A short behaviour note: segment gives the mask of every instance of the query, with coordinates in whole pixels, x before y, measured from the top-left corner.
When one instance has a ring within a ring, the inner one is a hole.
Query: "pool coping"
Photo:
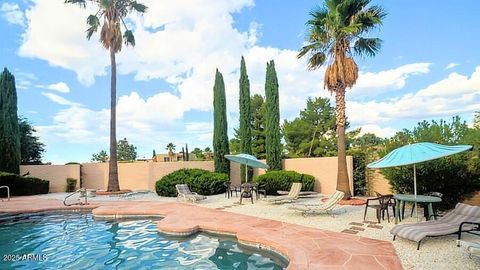
[[[27,196],[14,198],[9,202],[0,203],[0,213],[31,213],[61,210],[69,210],[73,211],[86,210],[91,210],[94,216],[107,219],[119,219],[123,217],[155,216],[163,218],[157,222],[157,229],[163,234],[178,236],[187,236],[201,232],[232,236],[241,244],[267,250],[287,259],[289,263],[287,269],[396,269],[403,269],[392,243],[384,241],[307,227],[295,224],[239,214],[178,202],[142,201],[97,201],[85,206],[63,206],[59,200],[49,200]]]

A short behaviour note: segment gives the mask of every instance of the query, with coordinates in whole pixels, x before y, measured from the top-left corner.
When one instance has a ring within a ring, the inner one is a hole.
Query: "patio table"
[[[431,216],[433,215],[433,208],[432,204],[441,202],[442,200],[441,198],[433,196],[419,195],[416,196],[412,194],[397,194],[392,197],[395,199],[395,224],[397,224],[399,220],[400,218],[401,220],[400,213],[400,208],[404,209],[405,205],[405,202],[411,202],[422,203],[427,204],[427,208],[428,212],[427,219]]]

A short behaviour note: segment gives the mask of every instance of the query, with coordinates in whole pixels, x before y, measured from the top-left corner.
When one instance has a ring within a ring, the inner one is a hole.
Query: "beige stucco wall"
[[[338,162],[337,157],[323,157],[319,158],[303,158],[285,159],[281,162],[284,170],[289,170],[314,176],[316,181],[314,186],[314,190],[325,194],[330,194],[334,193],[336,189],[337,169]],[[230,167],[231,169],[231,181],[236,184],[240,182],[240,168],[238,164],[232,162]],[[347,167],[352,195],[353,193],[353,158],[350,156],[347,157]],[[266,171],[262,169],[254,169],[254,175],[262,174]]]
[[[179,162],[148,162],[118,163],[119,177],[119,182],[121,189],[140,190],[154,190],[155,186],[155,182],[165,175],[182,168],[197,168],[214,171],[214,161],[191,161],[185,162],[181,161]],[[283,168],[301,173],[309,174],[314,176],[316,181],[315,186],[315,190],[326,194],[330,194],[334,192],[336,187],[337,163],[337,157],[326,157],[324,158],[307,158],[289,159],[283,160]],[[80,165],[37,165],[35,166],[22,166],[22,174],[29,170],[31,175],[44,179],[50,180],[50,192],[64,192],[66,185],[66,178],[71,177],[71,178],[80,179]],[[81,174],[83,187],[93,189],[106,190],[108,182],[108,163],[87,163],[81,165]],[[230,178],[233,183],[240,183],[240,168],[238,164],[232,162]],[[353,183],[352,174],[353,170],[352,157],[347,157],[347,167],[350,181],[350,185],[353,192]],[[255,175],[266,173],[265,170],[254,170]]]
[[[383,194],[387,194],[392,193],[391,185],[389,184],[387,179],[381,174],[379,170],[374,170],[368,178],[367,182],[368,190],[368,194],[374,196],[374,191],[376,191]],[[470,199],[464,201],[464,203],[480,206],[480,192],[476,192],[478,193]]]
[[[155,188],[155,182],[165,175],[182,168],[198,168],[213,171],[214,168],[213,161],[190,161],[186,162],[181,161],[177,162],[148,162],[120,163],[118,164],[120,189],[143,190],[147,189],[152,190]],[[82,177],[84,187],[103,190],[107,188],[108,182],[108,163],[89,163],[82,165]]]
[[[80,165],[20,165],[20,173],[21,175],[25,174],[29,171],[29,175],[35,177],[50,181],[49,188],[49,192],[65,192],[67,183],[66,182],[66,178],[72,178],[77,179],[77,188],[79,187],[80,171]]]

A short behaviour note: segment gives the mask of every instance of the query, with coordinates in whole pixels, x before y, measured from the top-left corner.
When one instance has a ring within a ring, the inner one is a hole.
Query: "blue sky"
[[[238,125],[238,77],[240,57],[245,56],[253,93],[263,93],[265,62],[275,59],[280,87],[281,117],[290,120],[304,107],[306,98],[319,96],[330,97],[327,91],[323,90],[323,69],[313,72],[306,71],[304,60],[296,60],[296,53],[303,43],[308,12],[322,1],[239,0],[235,1],[220,0],[164,1],[144,0],[149,9],[143,17],[131,16],[127,22],[136,35],[137,47],[124,49],[118,55],[118,139],[125,137],[137,147],[139,156],[150,157],[153,148],[160,154],[169,141],[179,146],[188,143],[189,148],[210,146],[212,138],[212,91],[215,68],[219,68],[225,77],[230,131]],[[383,26],[370,34],[384,39],[382,51],[374,58],[357,59],[360,69],[360,76],[356,86],[347,93],[347,113],[353,128],[362,127],[362,132],[373,132],[380,136],[389,136],[403,128],[410,128],[423,119],[449,118],[459,114],[464,120],[471,121],[474,111],[480,110],[480,56],[478,52],[479,36],[474,34],[480,23],[476,17],[480,2],[473,0],[386,1],[373,1],[382,6],[389,12]],[[86,17],[94,11],[91,6],[85,10],[63,4],[64,0],[1,0],[0,5],[0,30],[3,36],[0,53],[1,65],[15,74],[17,83],[19,114],[29,119],[36,127],[47,149],[43,160],[59,164],[71,161],[87,162],[93,153],[108,148],[109,94],[109,61],[107,52],[102,49],[95,35],[90,42],[85,39]]]

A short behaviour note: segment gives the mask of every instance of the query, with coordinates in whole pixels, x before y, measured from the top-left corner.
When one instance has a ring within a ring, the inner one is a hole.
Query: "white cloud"
[[[60,82],[56,83],[47,85],[36,85],[37,88],[41,88],[50,90],[54,90],[63,93],[69,93],[70,91],[70,87],[64,82]]]
[[[425,96],[439,96],[437,95],[446,96],[457,96],[463,94],[469,94],[476,93],[480,91],[480,66],[478,66],[470,77],[453,72],[447,78],[435,83],[420,91],[419,94]]]
[[[24,27],[25,25],[25,16],[23,12],[20,8],[18,4],[5,2],[0,6],[0,11],[2,16],[8,23],[21,26]]]
[[[450,74],[446,79],[442,80],[414,93],[409,93],[394,99],[381,101],[373,100],[366,102],[349,101],[347,104],[347,114],[351,122],[355,125],[380,124],[385,125],[400,121],[403,119],[411,119],[420,120],[435,117],[450,117],[454,115],[466,114],[475,111],[480,110],[480,66],[475,69],[470,78],[454,73]]]
[[[374,96],[383,93],[404,88],[405,85],[408,78],[414,75],[428,74],[430,70],[429,67],[431,63],[414,63],[401,66],[393,69],[376,72],[359,72],[358,80],[354,87],[348,93],[354,96]]]
[[[70,92],[70,88],[69,87],[66,83],[62,82],[58,82],[58,83],[48,85],[46,88],[51,90],[55,90],[64,93],[68,93]]]
[[[42,92],[42,95],[46,96],[49,99],[53,102],[59,104],[59,105],[72,106],[83,106],[83,105],[79,103],[73,102],[55,94],[46,92]]]
[[[360,135],[362,135],[368,133],[372,133],[379,137],[384,138],[388,138],[394,136],[397,131],[396,129],[388,127],[381,127],[377,125],[371,124],[367,124],[369,125],[364,125],[360,127],[361,129]]]
[[[452,63],[454,62],[450,63],[445,67],[445,70],[451,69],[457,66],[459,66],[459,64],[457,63]]]

